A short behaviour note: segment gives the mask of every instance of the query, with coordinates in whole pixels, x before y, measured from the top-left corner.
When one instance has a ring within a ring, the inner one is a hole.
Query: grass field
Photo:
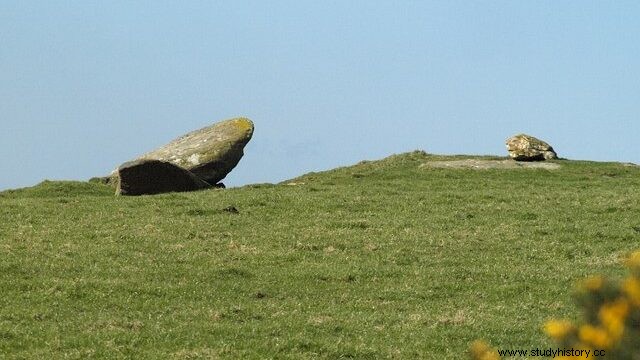
[[[640,167],[611,163],[558,160],[559,170],[529,169],[447,169],[419,166],[427,161],[469,158],[431,155],[415,152],[320,173],[311,173],[282,184],[259,184],[230,189],[136,197],[116,197],[109,186],[84,182],[44,182],[32,188],[0,192],[0,359],[162,358],[175,359],[381,359],[463,359],[471,341],[483,337],[498,349],[547,348],[553,345],[539,328],[547,318],[579,317],[570,297],[576,282],[588,274],[624,274],[620,261],[632,250],[640,248]],[[239,213],[223,210],[232,205]]]

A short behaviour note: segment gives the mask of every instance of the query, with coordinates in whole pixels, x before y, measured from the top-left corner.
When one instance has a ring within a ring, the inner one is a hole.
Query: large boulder
[[[250,119],[244,118],[235,118],[216,123],[212,125],[186,134],[157,149],[142,155],[138,159],[160,160],[174,164],[189,171],[209,184],[215,184],[224,178],[238,163],[243,155],[243,149],[252,137],[254,126]]]
[[[187,170],[168,162],[157,160],[143,159],[123,163],[117,170],[117,183],[116,194],[125,195],[133,195],[156,194],[170,192],[178,192],[198,190],[211,187],[211,185]]]
[[[557,154],[549,144],[532,136],[524,134],[519,134],[506,139],[506,146],[510,157],[517,161],[539,161],[557,159]]]

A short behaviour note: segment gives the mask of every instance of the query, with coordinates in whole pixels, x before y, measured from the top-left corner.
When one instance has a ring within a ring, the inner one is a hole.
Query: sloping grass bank
[[[98,184],[74,182],[44,182],[36,187],[0,193],[0,358],[177,358],[251,358],[461,359],[472,340],[483,337],[499,348],[553,347],[539,328],[547,318],[578,317],[570,297],[575,282],[589,274],[623,274],[622,259],[640,244],[640,168],[616,163],[558,161],[561,169],[450,169],[419,166],[427,161],[469,158],[436,156],[415,152],[321,173],[312,173],[279,185],[264,184],[232,189],[137,197],[115,197],[111,188]],[[222,210],[233,205],[240,213]]]

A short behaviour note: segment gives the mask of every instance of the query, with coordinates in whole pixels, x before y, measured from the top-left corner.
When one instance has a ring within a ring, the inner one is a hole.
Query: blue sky
[[[248,116],[257,127],[240,164],[224,181],[229,185],[279,181],[311,171],[322,170],[416,149],[445,154],[506,154],[504,139],[522,131],[549,141],[563,158],[640,162],[640,120],[640,1],[226,1],[6,1],[0,2],[0,181],[0,189],[34,185],[44,179],[85,179],[110,172],[115,167],[184,133],[230,117]]]

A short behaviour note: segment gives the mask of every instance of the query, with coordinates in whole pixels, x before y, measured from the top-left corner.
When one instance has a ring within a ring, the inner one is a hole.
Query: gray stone
[[[94,177],[89,179],[89,182],[104,184],[105,185],[116,186],[117,182],[117,170],[111,174],[106,176]]]
[[[189,133],[172,141],[166,145],[139,157],[138,159],[150,159],[170,162],[182,168],[187,170],[208,183],[215,184],[224,178],[238,163],[243,155],[243,149],[252,137],[254,126],[248,118],[235,118],[216,123],[212,125]]]
[[[122,164],[117,170],[118,178],[117,183],[116,194],[123,195],[134,195],[155,194],[171,192],[179,192],[199,190],[211,187],[212,186],[189,171],[173,164],[169,162],[149,159],[140,159]]]
[[[540,161],[556,159],[558,158],[556,153],[552,147],[547,143],[530,135],[523,134],[519,134],[506,139],[506,146],[510,157],[517,161]]]

